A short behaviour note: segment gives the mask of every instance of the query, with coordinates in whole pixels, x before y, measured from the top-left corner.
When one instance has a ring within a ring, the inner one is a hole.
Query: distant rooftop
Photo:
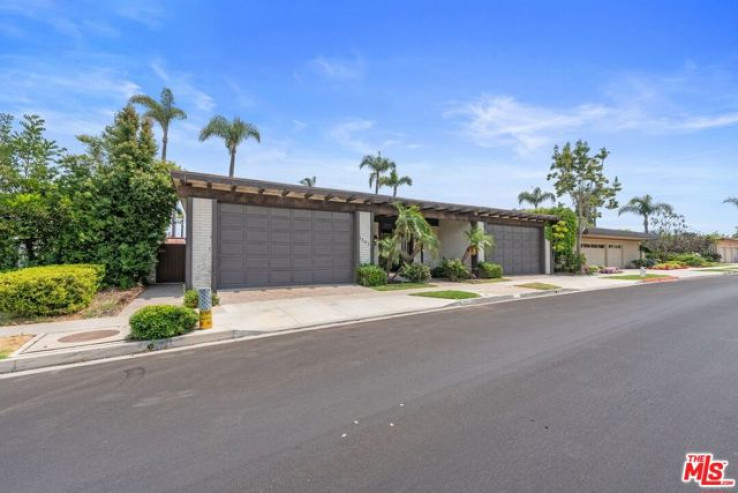
[[[639,239],[646,240],[656,238],[656,235],[651,233],[636,232],[622,229],[613,229],[592,227],[584,230],[584,234],[591,236],[597,236],[617,238]]]

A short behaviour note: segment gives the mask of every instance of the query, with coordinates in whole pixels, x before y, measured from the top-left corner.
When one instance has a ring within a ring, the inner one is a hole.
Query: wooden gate
[[[186,244],[167,243],[161,246],[158,253],[158,261],[156,269],[156,283],[181,283],[185,282],[185,258]]]

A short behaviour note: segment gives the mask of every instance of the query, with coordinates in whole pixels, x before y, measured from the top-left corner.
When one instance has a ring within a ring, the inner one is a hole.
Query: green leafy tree
[[[531,204],[536,210],[543,202],[550,201],[551,203],[555,203],[556,197],[553,193],[549,192],[543,192],[540,187],[535,187],[531,192],[525,191],[521,192],[518,196],[519,205],[521,205],[525,202]]]
[[[316,183],[316,177],[314,176],[312,177],[308,177],[304,178],[299,182],[303,185],[309,187],[314,187]]]
[[[74,207],[78,210],[74,220],[74,226],[64,248],[64,261],[69,262],[81,261],[106,264],[106,283],[128,287],[144,280],[155,265],[157,249],[164,240],[172,211],[175,207],[177,198],[170,176],[171,165],[156,159],[156,144],[149,119],[140,117],[130,104],[117,114],[113,124],[107,127],[100,137],[85,137],[81,139],[88,144],[88,153],[71,159],[66,163],[67,175],[62,182],[65,189],[78,189],[80,194],[68,196]]]
[[[619,206],[615,196],[621,190],[621,186],[616,177],[612,184],[604,173],[604,162],[609,155],[609,151],[603,147],[595,156],[590,156],[591,149],[585,141],[578,140],[572,150],[571,144],[567,142],[561,149],[555,145],[550,170],[547,179],[554,182],[554,187],[558,196],[568,195],[577,209],[578,220],[576,253],[577,257],[581,257],[581,237],[587,221],[587,217],[585,213],[585,203],[596,209],[603,207],[613,210]]]
[[[558,272],[578,272],[581,268],[582,260],[581,256],[577,257],[575,251],[577,240],[577,228],[578,224],[577,215],[571,208],[560,205],[552,208],[543,208],[535,209],[534,212],[538,214],[554,215],[560,218],[558,222],[547,224],[544,230],[544,234],[551,244],[551,248],[553,252],[554,270]]]
[[[57,253],[57,241],[59,230],[65,222],[59,204],[60,199],[55,181],[58,171],[58,164],[66,152],[53,141],[45,138],[45,121],[36,115],[24,115],[17,130],[12,129],[14,120],[11,115],[0,114],[0,270],[26,265],[39,265],[54,261]]]
[[[641,197],[634,197],[625,205],[619,209],[619,215],[626,213],[631,213],[639,215],[643,218],[644,233],[649,233],[649,222],[651,217],[658,214],[669,214],[673,212],[673,208],[670,204],[663,202],[655,202],[652,196],[648,194]]]
[[[149,96],[141,94],[130,97],[130,103],[138,104],[146,108],[144,116],[157,122],[160,126],[162,130],[162,137],[161,160],[166,162],[169,127],[172,120],[182,120],[187,118],[186,112],[175,106],[173,92],[168,88],[164,88],[161,93],[158,102]]]
[[[386,186],[392,188],[393,192],[393,197],[396,197],[398,187],[405,185],[412,186],[413,184],[412,178],[408,176],[399,176],[396,169],[392,168],[388,176],[380,176],[379,181],[381,186]]]
[[[250,123],[242,121],[238,116],[231,121],[222,116],[214,116],[201,131],[199,138],[200,141],[204,141],[212,137],[219,137],[223,139],[226,147],[230,155],[229,177],[233,177],[235,170],[235,160],[238,147],[242,142],[251,138],[260,143],[260,133],[256,126]]]
[[[467,246],[461,260],[464,264],[468,258],[471,258],[471,267],[472,271],[476,271],[478,262],[478,254],[480,250],[483,251],[492,250],[495,245],[494,237],[490,234],[486,234],[483,228],[478,224],[474,224],[469,230],[464,232],[467,242]]]
[[[364,156],[359,166],[360,169],[368,168],[370,170],[369,183],[370,189],[373,185],[375,189],[375,194],[379,194],[379,189],[382,185],[382,178],[384,174],[392,170],[396,169],[396,165],[394,161],[382,156],[379,151],[376,156],[372,155],[368,155]]]

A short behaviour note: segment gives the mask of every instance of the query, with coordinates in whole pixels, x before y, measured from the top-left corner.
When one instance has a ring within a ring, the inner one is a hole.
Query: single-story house
[[[639,245],[646,240],[653,239],[655,235],[624,230],[591,227],[584,230],[582,237],[581,251],[585,256],[589,265],[626,268],[630,266],[632,262],[640,258]]]
[[[354,283],[356,266],[376,260],[376,240],[391,231],[396,210],[392,204],[397,201],[409,206],[416,205],[436,231],[440,245],[437,257],[424,253],[419,260],[433,266],[443,257],[460,258],[466,247],[464,232],[477,223],[495,237],[496,246],[486,260],[501,263],[506,274],[533,274],[552,273],[550,246],[543,233],[545,224],[559,220],[556,216],[484,207],[410,199],[352,191],[312,187],[183,171],[172,171],[172,176],[185,208],[186,222],[185,282],[189,287],[210,287],[217,289],[292,285]]]
[[[738,238],[723,238],[715,240],[714,246],[715,252],[721,256],[721,262],[728,263],[738,263]]]

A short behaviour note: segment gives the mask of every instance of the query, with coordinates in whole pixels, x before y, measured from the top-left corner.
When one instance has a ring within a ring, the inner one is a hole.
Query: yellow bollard
[[[200,288],[198,291],[199,324],[199,329],[208,329],[212,328],[212,294],[210,288]]]

